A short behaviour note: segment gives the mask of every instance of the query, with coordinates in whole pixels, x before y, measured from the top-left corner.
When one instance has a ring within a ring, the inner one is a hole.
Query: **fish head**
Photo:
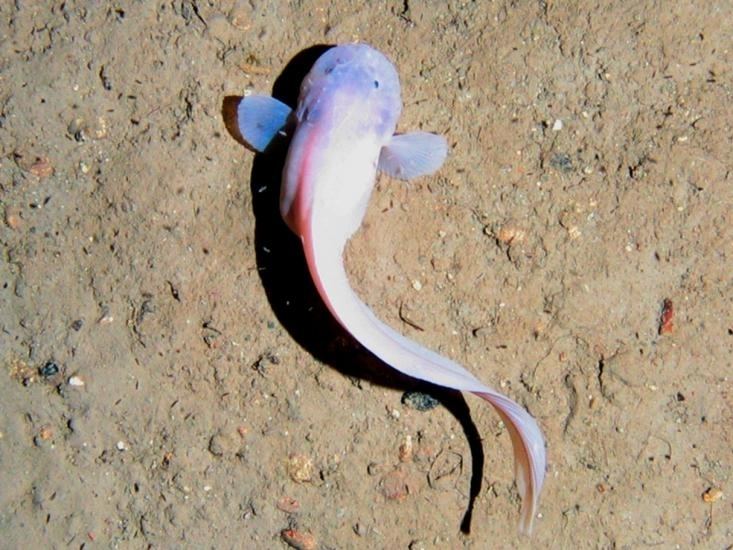
[[[393,64],[380,52],[365,44],[347,44],[331,48],[318,59],[303,82],[296,116],[299,124],[315,125],[325,117],[337,116],[348,118],[352,130],[374,135],[380,140],[386,142],[394,132],[402,107],[398,74]]]

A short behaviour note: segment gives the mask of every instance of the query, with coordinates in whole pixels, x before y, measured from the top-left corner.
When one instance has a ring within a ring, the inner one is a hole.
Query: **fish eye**
[[[374,80],[373,84],[375,89],[378,88],[379,88],[379,82],[378,80]]]

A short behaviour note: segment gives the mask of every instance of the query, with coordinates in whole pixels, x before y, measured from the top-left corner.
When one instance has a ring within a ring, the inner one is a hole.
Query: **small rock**
[[[409,488],[406,482],[406,473],[400,469],[396,469],[384,475],[380,481],[380,491],[384,497],[390,500],[403,501],[409,495]]]
[[[276,505],[278,509],[284,512],[291,514],[296,513],[300,510],[300,506],[298,501],[291,497],[287,496],[283,496],[283,497],[279,499]]]
[[[108,125],[106,119],[100,116],[96,118],[96,123],[92,129],[92,133],[96,139],[103,139],[107,137],[108,131]]]
[[[29,170],[32,174],[40,178],[44,178],[50,176],[54,173],[54,169],[50,162],[48,158],[44,157],[40,157],[30,166]]]
[[[74,321],[73,321],[71,325],[71,328],[76,331],[80,331],[83,326],[83,321],[82,319],[78,319]]]
[[[53,431],[51,427],[47,425],[44,425],[40,430],[38,435],[41,440],[46,441],[50,440],[51,439],[53,435]]]
[[[60,369],[56,362],[52,360],[46,362],[43,366],[39,368],[39,374],[44,378],[50,378],[54,376],[59,373]]]
[[[11,229],[15,230],[20,228],[22,224],[22,219],[19,214],[9,210],[6,210],[5,217],[5,222],[7,226]]]
[[[247,1],[243,0],[240,0],[236,2],[229,15],[230,19],[232,25],[240,30],[248,30],[251,26],[251,19],[250,8]]]
[[[723,496],[723,492],[720,488],[712,487],[703,493],[703,497],[704,502],[708,503],[712,503],[720,500]]]
[[[286,529],[281,532],[281,537],[290,546],[298,550],[315,550],[316,546],[316,540],[315,536],[308,532],[301,531],[294,529]]]
[[[564,172],[573,172],[573,165],[572,160],[569,155],[562,153],[554,153],[550,160],[550,165],[554,168]]]
[[[126,451],[128,448],[125,442],[121,440],[116,443],[116,447],[118,451]]]
[[[10,367],[9,372],[11,378],[16,380],[22,382],[25,387],[37,381],[37,377],[38,369],[34,369],[28,365],[23,361],[19,359],[11,359],[9,367]]]
[[[67,132],[73,137],[75,141],[80,142],[87,141],[88,137],[85,120],[82,118],[76,118],[71,121],[67,127]]]
[[[421,412],[427,411],[435,408],[440,404],[438,400],[428,394],[416,391],[408,391],[403,394],[401,400],[402,404],[410,408],[412,408]]]
[[[288,473],[292,480],[301,483],[309,482],[313,479],[314,467],[312,460],[307,456],[300,454],[290,455],[288,462]]]
[[[77,387],[81,387],[85,385],[85,383],[84,379],[77,375],[76,375],[69,377],[68,384],[71,386]]]
[[[658,334],[661,335],[671,334],[674,330],[674,305],[672,300],[666,297],[663,301],[659,324],[658,330]]]
[[[373,476],[378,475],[383,473],[387,470],[384,465],[376,462],[370,462],[367,467],[367,471],[368,475]]]
[[[501,243],[510,246],[521,244],[526,239],[526,232],[514,224],[512,223],[508,223],[500,228],[496,236],[497,240]]]
[[[563,126],[563,123],[561,119],[556,119],[553,124],[552,129],[552,130],[557,132],[558,131],[562,130]]]
[[[413,444],[411,435],[406,435],[403,441],[400,445],[399,450],[399,458],[400,462],[411,462],[413,455]]]

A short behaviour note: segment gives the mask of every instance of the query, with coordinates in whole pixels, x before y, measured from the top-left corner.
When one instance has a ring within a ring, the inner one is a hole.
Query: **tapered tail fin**
[[[533,524],[539,505],[539,496],[544,480],[546,461],[546,454],[543,437],[539,428],[534,419],[514,401],[495,393],[473,392],[493,405],[504,422],[509,432],[511,438],[515,462],[515,475],[517,488],[522,500],[520,515],[519,528],[520,534],[531,535]]]
[[[412,377],[445,387],[471,392],[486,400],[495,408],[507,427],[512,441],[515,463],[516,484],[522,500],[521,516],[519,524],[519,531],[529,535],[538,508],[540,492],[544,481],[546,458],[544,441],[540,428],[530,414],[517,403],[482,383],[461,365],[426,348],[402,335],[379,320],[351,289],[343,266],[342,255],[343,245],[337,237],[325,227],[312,227],[303,237],[306,256],[311,274],[322,298],[334,316],[363,346],[393,368]]]

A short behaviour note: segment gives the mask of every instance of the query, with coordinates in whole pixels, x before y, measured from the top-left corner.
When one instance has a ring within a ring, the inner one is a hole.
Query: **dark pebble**
[[[47,378],[54,376],[59,373],[59,366],[53,361],[49,361],[39,368],[39,373],[42,377]]]
[[[551,157],[550,162],[551,166],[555,168],[564,172],[573,172],[573,164],[571,159],[569,155],[562,153],[556,153]]]
[[[83,326],[83,320],[81,319],[77,319],[71,324],[71,328],[76,331],[78,332]]]
[[[402,404],[419,411],[427,411],[435,408],[439,405],[439,401],[433,397],[425,393],[414,391],[406,391],[403,395],[401,400]]]

